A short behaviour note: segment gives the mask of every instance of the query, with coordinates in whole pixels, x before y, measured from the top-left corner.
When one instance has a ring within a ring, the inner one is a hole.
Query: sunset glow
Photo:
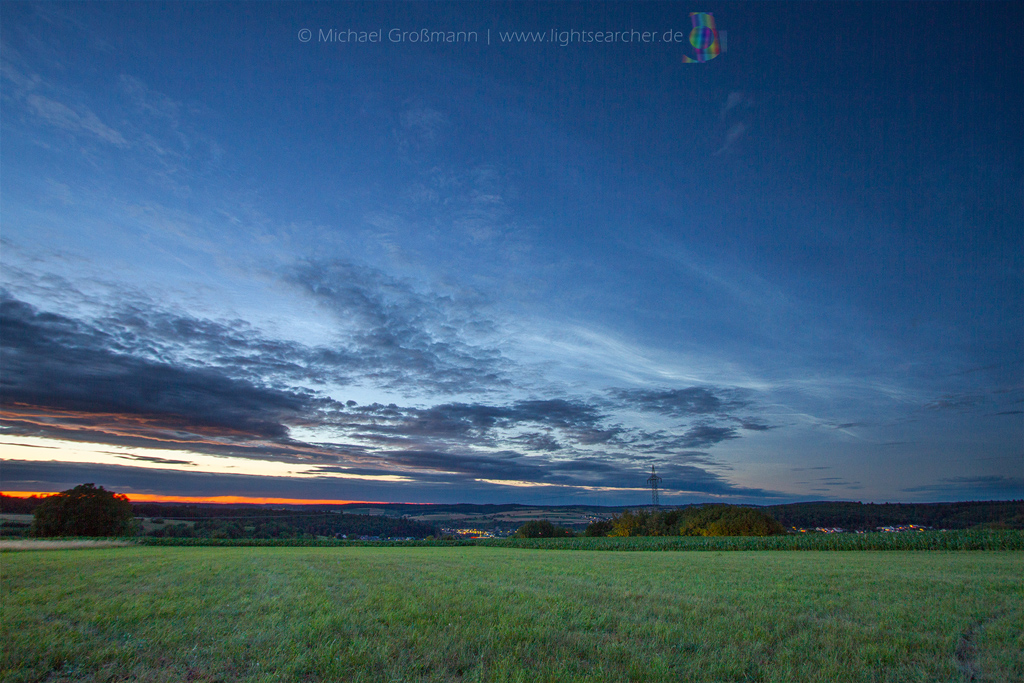
[[[259,498],[239,496],[168,496],[152,494],[128,493],[126,495],[131,502],[140,503],[216,504],[273,505],[343,505],[359,503],[367,504],[380,503],[385,501],[364,501],[321,499],[265,498]],[[60,492],[55,491],[43,492],[13,491],[0,491],[4,495],[17,498],[42,497],[53,495]]]

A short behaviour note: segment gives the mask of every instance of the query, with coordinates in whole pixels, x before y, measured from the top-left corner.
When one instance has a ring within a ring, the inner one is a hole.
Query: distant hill
[[[880,504],[852,502],[819,501],[767,506],[752,506],[766,511],[786,527],[810,528],[819,527],[839,527],[851,530],[874,530],[879,527],[915,524],[940,529],[966,529],[982,526],[993,528],[1024,529],[1024,500],[1018,501],[978,501],[943,503],[890,503]],[[536,511],[538,520],[548,511],[577,510],[608,514],[644,506],[601,507],[597,506],[534,506],[514,504],[496,505],[475,505],[469,504],[447,505],[361,504],[352,504],[346,507],[366,509],[377,509],[386,514],[442,514],[446,513],[484,515],[516,511]]]
[[[982,501],[914,504],[910,503],[865,504],[857,502],[835,502],[827,501],[768,506],[763,508],[786,527],[839,527],[852,530],[873,530],[878,527],[914,524],[941,529],[966,529],[982,526],[993,528],[1024,529],[1024,500],[1016,501]]]
[[[787,528],[839,527],[851,530],[873,530],[878,527],[914,524],[941,529],[967,529],[976,527],[1024,529],[1024,500],[1012,501],[978,501],[943,503],[894,503],[878,504],[851,502],[819,501],[757,507],[769,513]],[[172,519],[251,518],[255,517],[274,518],[294,517],[297,513],[308,514],[322,513],[329,510],[370,512],[389,517],[432,515],[442,516],[446,514],[484,516],[513,512],[527,513],[541,520],[549,513],[573,511],[607,515],[642,506],[544,506],[513,504],[490,505],[460,504],[353,503],[335,506],[315,505],[245,505],[137,503],[132,505],[136,516],[157,517]],[[42,498],[17,498],[0,494],[0,512],[8,513],[31,514]]]

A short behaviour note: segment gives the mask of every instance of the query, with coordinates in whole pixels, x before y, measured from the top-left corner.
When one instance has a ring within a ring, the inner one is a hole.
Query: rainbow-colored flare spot
[[[689,38],[691,45],[695,48],[696,58],[692,58],[683,55],[683,63],[702,63],[715,58],[722,52],[713,14],[704,12],[692,12],[690,16],[693,26]]]

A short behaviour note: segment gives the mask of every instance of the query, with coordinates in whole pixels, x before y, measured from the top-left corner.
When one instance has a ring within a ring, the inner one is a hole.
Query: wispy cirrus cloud
[[[87,92],[68,79],[68,64],[54,54],[46,59],[29,59],[17,49],[6,47],[0,62],[0,81],[4,84],[3,105],[5,119],[39,147],[50,150],[67,145],[59,141],[73,139],[77,142],[70,148],[83,156],[93,173],[111,161],[119,167],[131,166],[132,172],[148,179],[156,187],[180,194],[194,194],[193,182],[198,178],[208,179],[221,160],[225,151],[213,136],[201,131],[201,108],[178,101],[151,87],[138,77],[123,73],[109,79],[99,91]],[[61,22],[67,17],[55,16],[51,20]],[[76,194],[85,194],[85,188],[79,187]],[[38,50],[40,43],[33,41],[32,45]]]
[[[78,105],[75,109],[58,101],[36,94],[30,94],[25,99],[25,103],[34,114],[51,125],[76,134],[83,133],[88,134],[95,138],[122,148],[127,147],[129,143],[120,132],[103,123],[93,111],[83,105]]]
[[[931,410],[967,409],[973,407],[982,401],[982,397],[973,394],[955,393],[948,393],[925,404],[925,407]]]
[[[399,116],[399,124],[395,127],[394,134],[400,148],[408,152],[421,151],[438,143],[452,125],[449,117],[443,112],[428,106],[417,106],[405,110]]]
[[[754,105],[754,99],[751,94],[741,91],[731,91],[728,95],[726,100],[721,109],[720,116],[723,120],[729,112],[738,107],[748,108]]]
[[[129,142],[123,133],[101,119],[81,97],[75,97],[70,89],[58,86],[26,66],[18,50],[5,49],[5,55],[0,61],[0,79],[5,85],[4,103],[9,107],[13,106],[26,116],[29,120],[59,129],[72,135],[87,138],[93,141],[101,141],[122,149],[129,147]]]
[[[740,139],[747,129],[746,123],[739,122],[730,126],[726,134],[723,142],[721,146],[714,154],[719,155],[723,154],[733,147],[736,142]]]

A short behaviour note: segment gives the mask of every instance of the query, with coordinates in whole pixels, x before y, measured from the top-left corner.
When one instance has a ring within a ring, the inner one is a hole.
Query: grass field
[[[128,547],[107,549],[3,553],[0,558],[2,681],[847,681],[1024,681],[1024,552],[585,552],[473,547],[427,548],[278,548]]]

